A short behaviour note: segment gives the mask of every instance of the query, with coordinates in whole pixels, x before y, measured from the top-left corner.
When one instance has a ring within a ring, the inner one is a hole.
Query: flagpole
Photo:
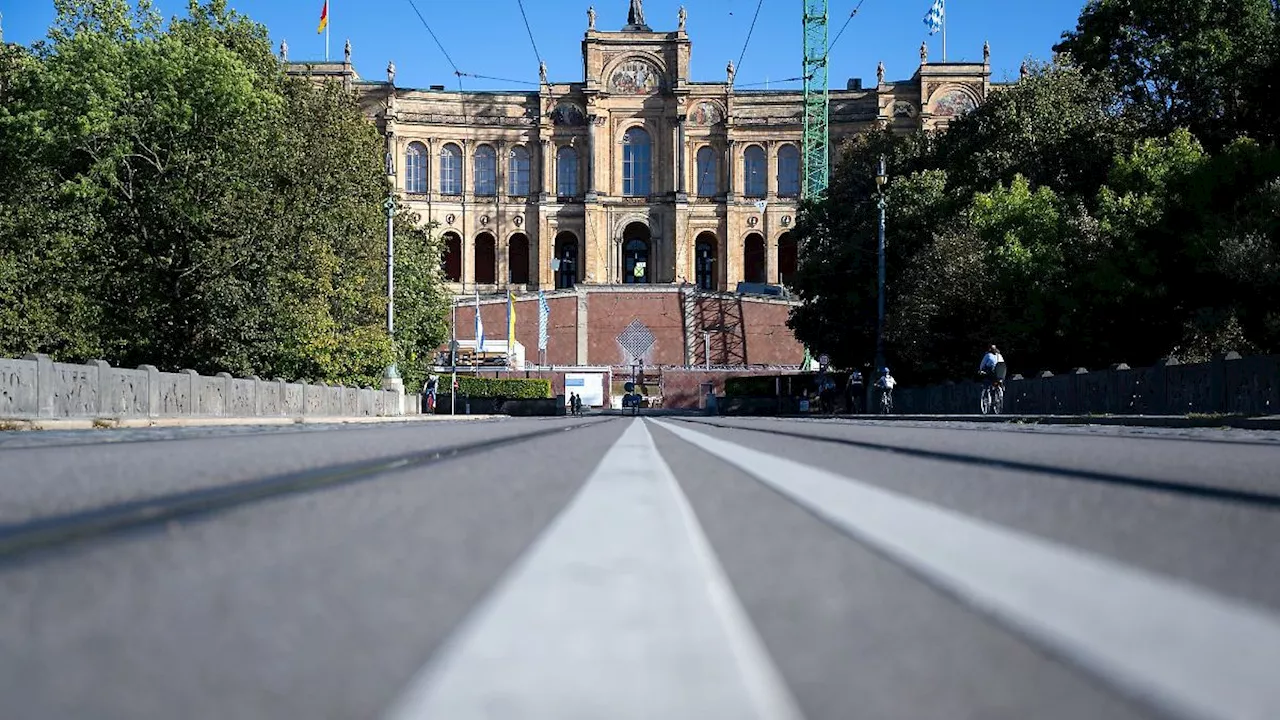
[[[947,63],[947,21],[949,12],[944,6],[944,10],[942,20],[942,59],[943,63]]]
[[[326,52],[325,57],[327,63],[330,57],[330,30],[331,20],[329,17],[329,3],[326,1],[326,22],[325,26],[326,46]],[[945,39],[944,41],[944,48],[945,46]],[[944,51],[944,57],[945,55],[945,49]]]

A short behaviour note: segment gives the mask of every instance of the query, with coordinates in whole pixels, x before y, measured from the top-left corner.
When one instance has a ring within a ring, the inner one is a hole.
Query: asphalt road
[[[192,718],[685,718],[934,719],[1116,718],[1257,719],[1280,717],[1280,433],[753,419],[587,417],[394,425],[0,433],[0,718]]]

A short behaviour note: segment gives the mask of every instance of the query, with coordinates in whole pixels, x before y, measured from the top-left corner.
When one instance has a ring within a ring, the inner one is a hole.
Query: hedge
[[[777,376],[748,376],[746,377],[734,377],[725,379],[725,396],[730,397],[774,397],[777,393]]]
[[[552,388],[550,380],[535,378],[490,378],[464,377],[460,376],[458,380],[459,386],[459,395],[478,398],[533,399],[552,398]]]

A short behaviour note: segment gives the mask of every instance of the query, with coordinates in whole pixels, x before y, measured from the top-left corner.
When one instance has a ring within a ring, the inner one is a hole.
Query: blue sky
[[[692,80],[722,80],[727,60],[738,62],[758,1],[763,4],[738,74],[738,87],[798,77],[802,53],[800,0],[644,0],[647,23],[656,30],[674,30],[678,6],[685,4],[692,43]],[[458,87],[452,68],[425,29],[407,0],[331,0],[331,57],[341,58],[344,39],[351,38],[355,69],[365,78],[382,79],[388,60],[396,61],[398,85],[416,87],[439,84]],[[1047,58],[1060,34],[1073,26],[1084,0],[948,0],[948,60],[979,60],[984,39],[992,45],[993,80],[1014,79],[1024,57]],[[533,83],[537,80],[537,62],[515,0],[413,0],[461,72]],[[941,59],[941,36],[928,37],[923,19],[931,0],[866,0],[832,51],[831,84],[834,89],[853,76],[873,82],[877,61],[885,61],[889,79],[907,79],[918,65],[919,42],[929,39],[931,60]],[[580,47],[588,3],[596,5],[598,30],[617,30],[625,24],[629,0],[523,0],[538,48],[553,81],[580,81],[582,73]],[[315,32],[323,0],[231,0],[231,6],[268,27],[275,46],[287,38],[291,59],[323,59],[325,37]],[[26,44],[43,37],[54,15],[52,0],[0,0],[5,40]],[[830,0],[831,34],[835,35],[859,0]],[[466,89],[523,89],[532,85],[463,78]],[[164,15],[185,14],[186,0],[156,0]]]

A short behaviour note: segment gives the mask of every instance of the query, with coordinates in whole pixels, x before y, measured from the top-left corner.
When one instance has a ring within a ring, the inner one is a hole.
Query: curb
[[[806,418],[828,418],[893,422],[909,421],[926,422],[963,422],[995,424],[1084,425],[1169,428],[1224,428],[1280,431],[1280,416],[1135,416],[1113,415],[870,415],[838,415],[794,415],[773,417]]]
[[[350,425],[420,423],[454,420],[476,421],[507,417],[494,415],[412,415],[408,416],[374,417],[309,416],[305,417],[195,418],[113,418],[109,417],[65,419],[0,418],[0,431],[80,430],[241,426],[278,426],[324,424],[337,424]]]

